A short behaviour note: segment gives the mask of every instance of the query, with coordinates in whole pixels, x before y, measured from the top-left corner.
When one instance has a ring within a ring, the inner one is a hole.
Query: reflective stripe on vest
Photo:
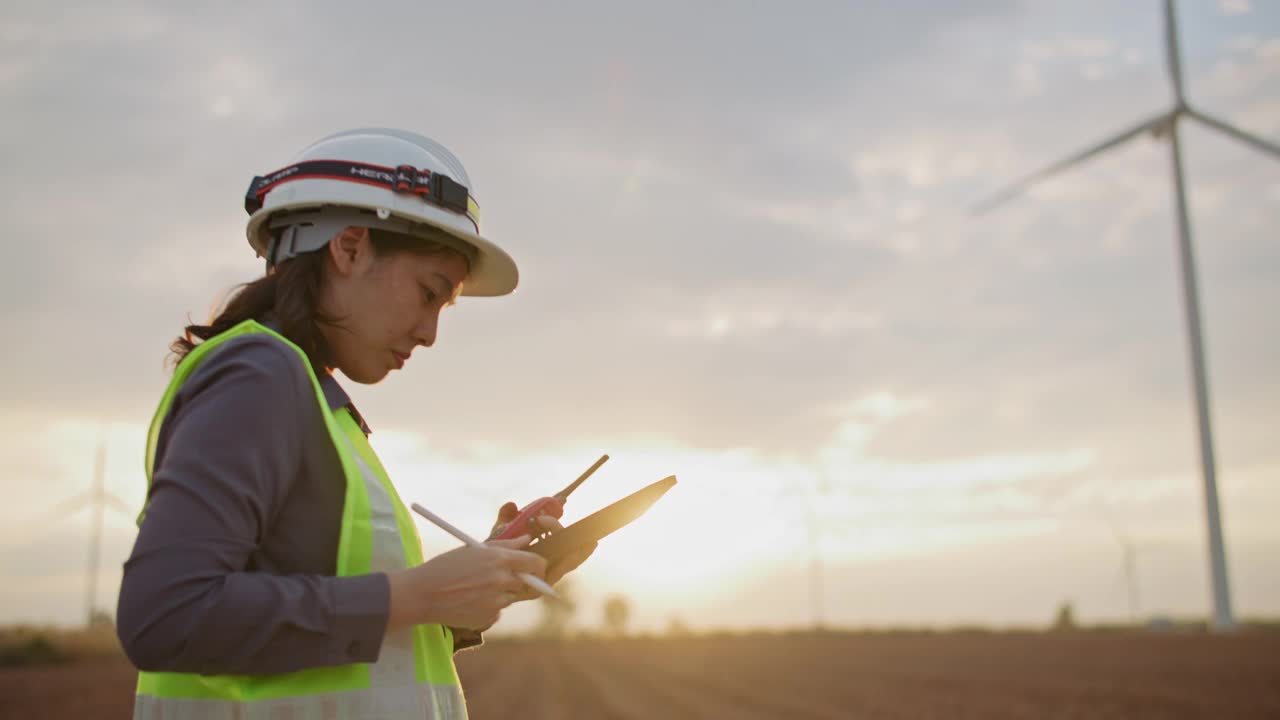
[[[391,631],[384,637],[377,662],[315,668],[286,674],[242,676],[139,672],[134,718],[177,720],[305,719],[334,720],[345,718],[467,718],[466,704],[452,660],[453,635],[441,625],[419,625]],[[150,486],[158,432],[179,387],[210,351],[232,338],[253,333],[268,333],[297,352],[304,362],[347,481],[336,565],[338,576],[394,571],[422,563],[422,552],[416,528],[363,432],[346,408],[332,412],[304,352],[282,336],[251,320],[197,345],[179,365],[153,419],[147,447],[146,472]]]
[[[290,697],[243,702],[138,695],[135,699],[134,720],[329,720],[352,718],[384,720],[399,720],[403,718],[442,718],[465,717],[466,711],[461,689],[456,686],[431,686],[418,684],[389,691],[383,687],[315,695]]]

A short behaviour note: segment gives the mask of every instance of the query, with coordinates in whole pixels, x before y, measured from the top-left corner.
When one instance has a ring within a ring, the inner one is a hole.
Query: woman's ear
[[[340,274],[350,275],[372,259],[372,248],[368,229],[359,227],[347,227],[329,242],[328,249],[335,268]]]

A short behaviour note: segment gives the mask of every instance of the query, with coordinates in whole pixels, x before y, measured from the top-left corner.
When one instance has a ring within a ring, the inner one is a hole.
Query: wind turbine
[[[126,517],[132,519],[132,513],[127,503],[106,491],[104,482],[106,446],[105,439],[101,439],[96,453],[93,483],[90,490],[59,504],[51,513],[60,516],[76,512],[87,505],[91,509],[91,529],[89,534],[88,563],[86,583],[86,625],[93,625],[97,591],[98,570],[104,507],[108,505],[120,512]]]
[[[1170,143],[1183,292],[1196,403],[1212,585],[1213,612],[1212,625],[1215,630],[1227,630],[1234,626],[1219,505],[1209,407],[1209,395],[1204,357],[1201,321],[1190,225],[1186,200],[1178,122],[1187,116],[1254,149],[1280,159],[1280,147],[1190,106],[1185,94],[1173,0],[1164,0],[1166,59],[1174,95],[1172,107],[1116,135],[1021,179],[971,209],[975,214],[986,212],[1016,197],[1034,183],[1072,167],[1146,133],[1158,139],[1168,138]]]
[[[1110,515],[1105,515],[1107,521],[1117,542],[1120,546],[1122,551],[1123,563],[1121,568],[1127,587],[1130,625],[1136,625],[1139,606],[1139,592],[1136,563],[1137,549],[1126,533],[1122,532]]]

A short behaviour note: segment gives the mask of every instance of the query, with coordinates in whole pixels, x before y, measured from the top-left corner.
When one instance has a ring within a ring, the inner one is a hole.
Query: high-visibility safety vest
[[[290,673],[266,675],[215,675],[139,672],[134,719],[177,720],[336,719],[467,718],[466,704],[452,658],[453,638],[449,628],[435,624],[411,626],[388,632],[383,641],[378,661],[308,669]],[[302,350],[282,336],[250,319],[196,346],[178,365],[152,422],[147,442],[146,473],[150,487],[159,431],[178,389],[207,355],[232,338],[255,333],[269,334],[299,353],[311,379],[315,395],[344,472],[346,484],[336,568],[338,577],[399,570],[423,562],[417,529],[359,425],[346,408],[331,411],[316,376]]]

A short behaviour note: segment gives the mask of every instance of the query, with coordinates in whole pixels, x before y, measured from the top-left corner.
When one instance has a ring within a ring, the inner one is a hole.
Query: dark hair
[[[188,324],[183,331],[170,345],[174,366],[181,362],[197,345],[249,319],[261,321],[268,316],[272,317],[278,326],[280,333],[304,351],[317,375],[324,373],[329,356],[328,349],[320,329],[320,324],[330,324],[339,319],[323,312],[319,305],[327,254],[323,249],[301,254],[274,267],[263,277],[241,285],[224,306],[208,324]],[[371,244],[375,255],[381,257],[406,252],[424,255],[436,255],[459,252],[453,246],[444,242],[370,228]]]

